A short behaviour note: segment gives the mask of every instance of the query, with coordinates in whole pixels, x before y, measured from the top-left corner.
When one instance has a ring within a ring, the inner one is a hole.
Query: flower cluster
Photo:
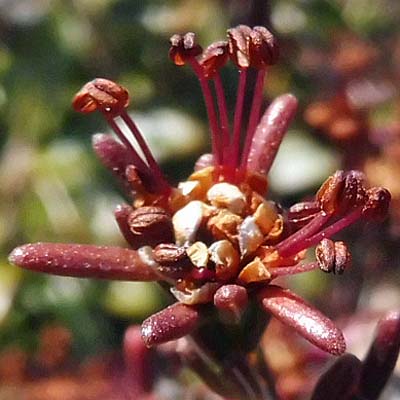
[[[119,205],[115,211],[116,220],[131,249],[88,245],[44,243],[28,244],[15,249],[10,256],[11,262],[21,267],[52,274],[109,279],[158,281],[173,294],[177,302],[145,320],[142,326],[142,337],[149,347],[192,334],[200,343],[199,333],[212,317],[227,326],[238,326],[249,319],[249,309],[257,310],[256,315],[273,316],[294,329],[306,339],[323,350],[336,355],[345,352],[345,342],[341,332],[332,321],[292,292],[274,284],[273,279],[316,269],[341,274],[351,263],[350,252],[344,242],[333,241],[331,237],[359,219],[380,219],[386,216],[391,194],[386,189],[378,187],[366,188],[362,172],[354,171],[338,171],[325,181],[312,201],[299,203],[286,210],[276,203],[265,199],[268,187],[267,175],[286,131],[296,112],[297,100],[292,94],[285,94],[274,100],[262,115],[263,89],[267,70],[278,58],[278,47],[275,37],[265,28],[240,25],[228,30],[227,40],[213,43],[203,51],[193,33],[172,36],[169,56],[177,66],[189,65],[197,76],[203,93],[210,124],[212,153],[202,156],[196,164],[194,173],[176,187],[170,185],[153,156],[137,126],[127,113],[129,98],[127,90],[114,82],[99,78],[88,83],[74,96],[73,107],[84,114],[99,110],[118,138],[103,134],[94,136],[93,147],[100,159],[122,182],[134,199],[131,204]],[[235,110],[230,122],[220,71],[229,60],[239,69],[239,79]],[[253,100],[246,128],[243,120],[245,95],[249,87],[248,72],[251,68],[257,71]],[[261,334],[242,330],[236,337],[242,345],[250,336],[256,343]],[[316,245],[315,262],[304,262],[306,250]],[[132,135],[127,137],[122,128],[123,123]],[[141,152],[132,143],[135,139]]]

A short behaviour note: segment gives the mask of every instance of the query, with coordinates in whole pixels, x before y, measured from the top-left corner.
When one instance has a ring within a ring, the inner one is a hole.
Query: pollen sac
[[[345,184],[345,175],[344,171],[338,170],[324,182],[319,190],[316,195],[316,198],[322,210],[329,214],[332,214],[338,210],[340,202],[340,197],[344,188]]]
[[[345,181],[343,191],[341,198],[340,207],[343,213],[353,208],[363,205],[367,201],[367,197],[366,190],[363,184],[364,178],[364,174],[359,171],[350,171],[346,173]]]
[[[201,56],[200,63],[203,68],[204,75],[208,79],[212,79],[220,68],[224,66],[228,60],[228,42],[224,41],[218,41],[208,46]]]
[[[279,55],[279,47],[277,41],[275,37],[269,30],[264,27],[260,26],[255,26],[250,34],[249,51],[251,62],[251,66],[255,68],[260,69],[265,68],[266,66],[275,64],[277,62]]]
[[[236,276],[238,272],[239,266],[240,258],[238,253],[230,241],[226,240],[222,240],[213,243],[209,248],[210,258],[215,265],[216,276],[219,281],[228,280]]]
[[[239,216],[225,209],[223,209],[218,211],[218,213],[210,218],[207,223],[207,228],[216,239],[220,240],[224,239],[228,239],[232,241],[236,241],[238,226],[242,223],[243,219]]]
[[[205,243],[198,241],[194,243],[191,246],[186,249],[186,252],[192,263],[198,268],[206,267],[208,263],[209,259],[208,249]]]
[[[387,189],[379,187],[374,187],[367,191],[368,198],[363,209],[363,215],[369,218],[383,220],[387,215],[388,210],[391,198],[391,194]]]
[[[178,66],[182,66],[186,64],[187,60],[192,57],[195,57],[202,53],[202,47],[196,43],[196,38],[194,33],[190,32],[183,35],[175,34],[170,38],[170,42],[171,46],[169,52],[169,56],[172,61]]]
[[[241,214],[246,206],[246,199],[244,195],[237,186],[224,182],[213,185],[208,191],[207,194],[207,198],[210,203],[214,206],[219,207],[223,207],[236,214]]]
[[[109,80],[101,78],[97,78],[83,86],[83,87],[75,96],[73,100],[73,106],[76,111],[83,113],[90,113],[97,110],[117,117],[122,111],[128,107],[129,103],[129,92],[122,86]]]
[[[271,274],[265,264],[261,261],[259,257],[257,257],[246,265],[241,271],[238,277],[239,282],[246,284],[262,282],[268,282],[271,278]]]
[[[256,223],[262,232],[262,233],[266,235],[270,233],[270,232],[274,226],[275,222],[278,217],[278,214],[274,203],[270,202],[262,202],[257,208],[254,214],[254,218]]]
[[[254,216],[247,216],[239,227],[238,232],[238,238],[240,250],[242,257],[252,253],[261,245],[264,239],[264,235],[262,233],[255,220]]]
[[[328,273],[332,272],[335,274],[342,274],[351,264],[351,255],[345,243],[341,241],[337,242],[325,238],[320,242],[316,248],[316,258],[319,266],[321,270]]]
[[[251,38],[252,29],[245,25],[238,25],[237,27],[229,29],[227,32],[228,37],[228,41],[229,55],[232,61],[240,68],[246,68],[250,67],[250,55],[249,46]]]
[[[170,290],[171,292],[179,302],[189,305],[202,304],[212,301],[214,294],[221,284],[216,282],[208,282],[198,288],[191,289],[189,288],[185,289],[185,291],[180,290],[175,287],[171,287]]]
[[[195,240],[196,235],[199,228],[202,223],[212,211],[212,207],[208,206],[204,203],[200,201],[195,200],[190,202],[185,206],[177,211],[173,216],[172,221],[174,229],[175,234],[175,238],[178,245],[182,245],[186,244],[191,243]]]

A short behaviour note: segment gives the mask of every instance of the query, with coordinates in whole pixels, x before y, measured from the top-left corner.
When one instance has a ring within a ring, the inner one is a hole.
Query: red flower
[[[293,293],[270,283],[277,277],[309,271],[319,267],[326,272],[342,273],[350,262],[350,254],[344,242],[333,242],[330,237],[360,218],[383,218],[386,214],[391,195],[385,188],[365,188],[363,174],[356,171],[338,171],[327,179],[311,202],[297,204],[286,211],[273,202],[265,200],[268,183],[266,178],[288,126],[296,114],[297,100],[292,94],[284,94],[273,101],[260,118],[264,80],[268,67],[276,61],[278,54],[277,42],[268,30],[262,27],[239,26],[228,31],[228,41],[213,43],[203,52],[192,33],[172,36],[170,57],[178,65],[191,65],[200,82],[210,122],[212,154],[200,158],[191,177],[174,188],[168,183],[137,127],[126,111],[129,101],[128,92],[121,86],[103,78],[87,83],[75,97],[73,104],[76,110],[85,113],[100,111],[120,141],[109,135],[94,135],[93,147],[100,159],[122,182],[134,199],[131,205],[119,205],[115,212],[116,220],[131,249],[87,245],[44,243],[29,244],[16,248],[10,255],[11,262],[24,268],[53,274],[108,279],[163,281],[178,301],[174,304],[144,321],[142,329],[143,338],[148,347],[191,334],[196,338],[211,317],[219,323],[252,328],[255,319],[248,316],[249,310],[254,308],[258,316],[264,313],[264,322],[271,315],[293,328],[303,337],[327,352],[338,355],[345,351],[345,342],[341,331],[324,315]],[[240,74],[235,111],[230,125],[223,87],[219,72],[229,58],[239,68]],[[243,105],[249,67],[258,70],[251,110],[242,149],[241,142]],[[253,333],[244,329],[236,337],[244,353],[260,339],[255,327]],[[317,245],[316,262],[302,263],[306,249]],[[142,150],[143,157],[132,147],[131,139],[135,139]],[[126,137],[120,128],[123,122],[132,134],[132,138]]]

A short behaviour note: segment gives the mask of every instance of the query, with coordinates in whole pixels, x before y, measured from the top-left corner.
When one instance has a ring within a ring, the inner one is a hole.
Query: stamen
[[[340,219],[328,227],[305,240],[305,246],[304,248],[313,246],[321,241],[322,239],[331,237],[338,232],[342,230],[348,226],[352,224],[362,217],[362,213],[363,207],[360,207],[355,210],[344,217]]]
[[[233,132],[232,144],[230,149],[231,157],[231,165],[234,170],[239,166],[240,138],[242,127],[242,123],[243,109],[247,76],[247,70],[250,66],[249,44],[250,40],[251,28],[245,25],[238,25],[238,26],[227,31],[229,51],[229,55],[234,64],[239,68],[239,74],[240,74],[234,115]]]
[[[220,125],[222,133],[222,161],[225,166],[229,159],[230,154],[226,151],[229,147],[230,140],[229,125],[229,121],[226,102],[225,94],[220,75],[217,73],[214,78],[214,83],[216,91],[217,101],[219,111],[220,119]]]
[[[313,263],[299,264],[292,266],[272,268],[270,269],[271,275],[271,279],[274,279],[280,276],[294,275],[295,274],[312,271],[318,269],[319,267],[318,263],[316,262],[311,262]]]
[[[127,113],[125,109],[120,115],[121,117],[139,145],[147,161],[151,171],[159,185],[159,187],[166,191],[170,191],[170,187],[163,174],[158,164],[150,150],[141,133],[137,126]]]
[[[331,215],[324,213],[326,212],[321,211],[314,219],[302,228],[281,242],[276,245],[276,249],[282,258],[289,257],[308,247],[309,246],[304,245],[307,238],[308,238],[320,230],[323,225],[328,222],[331,217]]]
[[[255,86],[254,94],[252,103],[248,126],[245,138],[245,142],[241,160],[241,165],[242,169],[246,168],[246,164],[252,141],[257,125],[260,119],[260,112],[262,104],[263,96],[263,90],[266,72],[266,69],[260,69],[257,75],[257,80]]]
[[[98,78],[86,84],[74,97],[73,104],[75,110],[84,113],[90,113],[97,110],[101,112],[109,125],[121,141],[129,151],[134,165],[137,169],[146,179],[152,183],[150,186],[157,192],[162,193],[168,193],[171,189],[164,177],[159,167],[138,128],[127,114],[126,109],[129,103],[129,96],[128,92],[124,87],[106,79]],[[115,120],[116,117],[121,117],[139,145],[149,165],[145,163],[129,140],[124,134]]]
[[[198,61],[194,57],[190,57],[188,61],[192,67],[199,81],[203,94],[207,111],[209,121],[211,130],[211,136],[212,152],[214,155],[216,164],[221,166],[223,157],[222,154],[222,150],[221,135],[214,103],[213,97],[209,86],[208,81],[205,76],[202,68]]]
[[[159,176],[143,161],[130,141],[126,137],[119,126],[111,116],[103,113],[104,116],[107,122],[117,136],[127,148],[130,152],[134,161],[134,165],[139,173],[146,182],[146,187],[150,187],[152,192],[167,194],[171,189],[169,185],[166,181],[163,176]]]
[[[230,153],[231,153],[231,157],[232,167],[235,168],[238,166],[239,159],[240,145],[240,136],[242,125],[243,108],[244,102],[246,85],[247,75],[247,69],[240,69],[239,72],[239,83],[237,91],[236,103],[235,107],[234,116],[233,131],[233,135]]]
[[[135,167],[137,168],[140,173],[146,174],[149,168],[146,164],[141,158],[132,144],[126,137],[119,126],[115,121],[113,117],[107,114],[103,114],[108,124],[118,137],[125,146],[129,149],[133,159]]]
[[[189,32],[183,36],[181,35],[173,35],[170,39],[171,47],[169,53],[170,57],[175,64],[181,66],[189,63],[194,71],[199,80],[205,103],[211,130],[211,136],[212,152],[214,155],[216,164],[220,165],[222,161],[222,150],[220,128],[218,124],[218,121],[213,98],[208,82],[207,76],[202,66],[196,58],[202,51],[201,47],[197,45],[195,35],[194,33]]]

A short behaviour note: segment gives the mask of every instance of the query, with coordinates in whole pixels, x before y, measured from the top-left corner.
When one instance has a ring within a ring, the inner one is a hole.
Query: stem
[[[231,147],[230,151],[231,155],[231,161],[233,168],[237,168],[238,164],[240,144],[240,137],[242,121],[243,109],[247,76],[247,69],[242,69],[238,71],[240,73],[238,90],[237,91],[237,98],[235,108],[234,116],[233,135]]]
[[[151,152],[140,131],[137,126],[124,109],[120,115],[123,120],[129,129],[132,133],[135,139],[139,145],[149,165],[151,171],[154,175],[161,188],[165,188],[163,189],[167,192],[170,187],[165,178],[157,162]]]
[[[226,164],[229,158],[229,153],[225,152],[228,148],[230,140],[229,127],[229,122],[226,101],[224,90],[221,78],[219,73],[217,72],[214,78],[214,83],[216,91],[217,100],[220,118],[220,125],[222,133],[222,158],[223,164]]]
[[[199,80],[200,85],[203,93],[204,98],[211,130],[212,151],[214,155],[216,164],[221,166],[222,158],[222,152],[220,129],[218,125],[218,121],[211,91],[209,86],[208,81],[205,77],[201,66],[195,58],[192,57],[188,60],[192,67]]]
[[[125,136],[120,128],[113,118],[107,114],[103,113],[104,117],[109,125],[116,134],[121,141],[129,150],[131,155],[134,162],[135,167],[142,173],[148,175],[149,173],[149,168],[141,158],[132,144]]]
[[[360,207],[355,210],[346,216],[342,218],[320,232],[306,239],[305,242],[306,247],[312,246],[318,243],[325,238],[329,238],[338,232],[357,221],[362,215],[362,207]]]
[[[252,142],[253,137],[258,123],[260,119],[260,115],[263,97],[263,92],[264,84],[266,73],[266,69],[264,68],[258,71],[256,83],[255,84],[254,95],[252,103],[248,126],[245,138],[245,144],[244,149],[242,153],[241,164],[242,169],[246,168],[248,156]]]
[[[318,263],[314,262],[312,263],[302,264],[294,265],[296,266],[283,267],[279,267],[272,269],[271,270],[271,279],[274,279],[280,276],[284,276],[307,272],[314,270],[318,268]]]
[[[264,379],[268,386],[269,392],[270,397],[274,400],[278,400],[278,396],[276,392],[275,385],[275,378],[267,361],[263,350],[259,345],[256,352],[257,362],[257,368],[262,378]]]
[[[253,368],[249,364],[247,355],[248,351],[245,346],[242,335],[240,334],[241,326],[232,327],[224,324],[219,320],[217,312],[211,308],[204,322],[191,336],[194,341],[200,350],[209,357],[218,368],[220,372],[220,386],[223,387],[223,382],[228,382],[233,380],[241,389],[232,397],[236,399],[247,400],[264,400],[268,399],[267,389],[264,381]]]
[[[323,225],[331,218],[331,215],[321,211],[315,218],[302,228],[278,244],[277,243],[276,249],[282,257],[288,257],[296,254],[300,251],[307,247],[305,240],[320,230]]]

